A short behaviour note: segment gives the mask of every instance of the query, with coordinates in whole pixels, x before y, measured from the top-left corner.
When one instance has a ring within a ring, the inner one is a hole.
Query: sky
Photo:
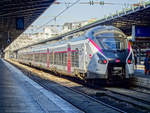
[[[142,0],[93,0],[94,2],[104,1],[104,3],[116,3],[121,5],[112,5],[108,4],[102,5],[97,4],[93,5],[85,4],[79,4],[79,3],[84,2],[88,2],[92,0],[80,0],[80,2],[77,4],[76,4],[67,10],[58,17],[57,16],[56,20],[50,21],[51,20],[68,6],[64,4],[56,5],[58,4],[53,4],[37,19],[32,25],[42,26],[43,25],[62,25],[67,22],[75,22],[87,20],[94,18],[99,19],[103,18],[106,15],[110,15],[114,13],[116,13],[116,11],[119,11],[123,9],[124,8],[132,6],[128,4],[133,4],[138,3]],[[68,3],[69,2],[73,3],[74,2],[78,0],[55,0],[58,2]],[[147,1],[145,0],[143,0],[143,1]]]

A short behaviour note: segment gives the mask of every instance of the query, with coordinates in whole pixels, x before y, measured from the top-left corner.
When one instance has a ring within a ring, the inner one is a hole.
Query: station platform
[[[13,66],[5,61],[1,59],[0,60],[0,113],[84,113],[77,108],[52,92],[49,91],[43,88],[35,82],[23,75],[23,73]]]
[[[145,75],[144,72],[144,65],[137,65],[137,69],[136,67],[134,74],[135,81],[135,85],[147,88],[150,88],[150,75],[149,74]]]

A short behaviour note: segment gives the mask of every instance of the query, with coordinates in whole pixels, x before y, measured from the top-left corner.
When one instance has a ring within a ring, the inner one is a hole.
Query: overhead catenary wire
[[[135,3],[137,4],[124,3],[120,3],[114,2],[116,3],[110,2],[99,1],[89,0],[89,2],[79,2],[79,4],[84,5],[123,5],[128,6],[126,5],[131,6],[137,6],[141,4],[143,2]],[[58,1],[53,3],[56,5],[66,4],[67,5],[72,4],[72,2],[60,2]]]
[[[39,30],[51,22],[55,20],[56,22],[57,17],[58,17],[68,10],[70,8],[77,4],[77,3],[81,1],[79,0],[78,0],[74,2],[70,5],[69,5],[63,10],[54,17],[42,25],[35,30],[37,31]]]
[[[50,23],[50,22],[55,21],[56,21],[56,19],[70,8],[76,4],[79,4],[77,3],[82,4],[88,4],[92,5],[96,4],[105,5],[103,4],[114,5],[123,5],[120,3],[107,3],[103,1],[95,2],[93,0],[89,0],[89,2],[79,2],[82,0],[78,0],[74,2],[62,2],[56,1],[53,3],[57,5],[62,4],[66,4],[66,8],[64,9],[59,13],[51,19],[42,25],[36,28],[36,31],[38,31]],[[136,5],[135,6],[139,5],[139,3],[137,4],[122,4],[124,5],[128,6],[126,5],[130,6],[128,5],[134,5],[132,6]]]

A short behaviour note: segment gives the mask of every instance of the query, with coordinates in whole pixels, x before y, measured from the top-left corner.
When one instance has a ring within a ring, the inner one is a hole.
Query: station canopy
[[[150,1],[146,1],[148,2],[144,2],[142,3],[138,5],[140,6],[134,6],[130,8],[126,8],[121,11],[117,11],[117,12],[111,15],[107,16],[106,17],[101,19],[102,20],[99,20],[92,24],[90,25],[111,25],[121,29],[122,30],[123,30],[126,35],[131,35],[132,33],[132,28],[133,24],[135,26],[150,26],[150,16],[149,18],[150,12]]]
[[[54,1],[55,0],[0,0],[0,50],[4,49],[15,39],[30,25],[48,8]]]

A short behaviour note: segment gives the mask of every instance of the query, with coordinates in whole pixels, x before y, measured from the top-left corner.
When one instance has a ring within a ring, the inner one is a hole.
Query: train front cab
[[[122,51],[119,50],[113,53],[112,54],[111,52],[109,56],[111,56],[113,54],[116,56],[113,60],[112,57],[110,57],[108,59],[108,65],[107,69],[108,71],[107,76],[108,74],[108,79],[113,80],[111,79],[117,80],[115,79],[120,80],[120,79],[123,80],[128,79],[132,77],[133,77],[134,71],[134,59],[132,49],[130,46],[130,43],[128,43],[127,46],[128,46],[126,50],[122,50]]]
[[[133,75],[134,71],[134,59],[132,49],[125,36],[121,31],[115,30],[105,30],[107,31],[102,31],[94,34],[94,38],[93,39],[96,45],[96,47],[97,51],[95,55],[98,58],[95,58],[95,61],[97,61],[97,63],[95,66],[96,70],[96,74],[99,74],[99,78],[97,75],[98,78],[112,80],[121,80],[130,78]],[[89,79],[91,75],[92,76],[91,74],[89,77]],[[92,66],[91,67],[92,69]]]

